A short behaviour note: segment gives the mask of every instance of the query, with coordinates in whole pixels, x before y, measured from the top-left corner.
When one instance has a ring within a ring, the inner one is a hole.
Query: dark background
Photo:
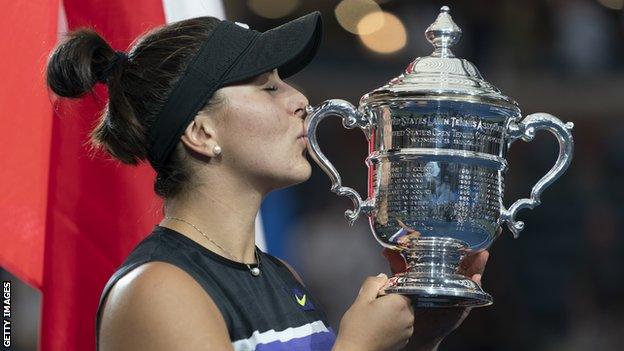
[[[323,14],[325,34],[323,44],[317,57],[306,69],[289,81],[303,90],[313,106],[331,98],[341,98],[357,104],[361,96],[398,75],[413,58],[430,54],[431,47],[424,37],[424,31],[437,15],[441,5],[450,5],[453,18],[463,31],[462,40],[453,50],[456,55],[474,62],[485,78],[519,103],[524,114],[546,111],[574,124],[575,152],[572,164],[567,173],[543,193],[541,207],[519,212],[527,226],[516,241],[506,229],[490,250],[491,255],[484,279],[484,288],[494,296],[495,305],[474,310],[462,326],[442,343],[440,350],[624,350],[624,240],[617,234],[624,218],[622,178],[624,174],[624,127],[624,18],[620,1],[573,0],[555,1],[530,0],[526,1],[394,1],[381,2],[382,9],[396,15],[406,26],[408,36],[406,48],[392,54],[375,54],[363,45],[357,36],[346,31],[338,24],[333,10],[338,1],[311,1],[303,3],[288,19],[319,8]],[[388,269],[364,218],[350,228],[341,214],[352,206],[350,201],[329,191],[330,181],[316,165],[312,179],[295,188],[298,220],[294,225],[284,254],[296,267],[311,291],[322,303],[336,329],[342,315],[351,303],[365,277]],[[510,166],[506,179],[505,205],[528,195],[532,186],[554,164],[558,150],[556,140],[548,133],[539,134],[532,143],[515,142],[507,156]],[[339,118],[327,120],[319,129],[320,143],[328,157],[341,173],[344,184],[366,195],[366,141],[360,130],[343,130]],[[261,19],[248,12],[243,5],[230,10],[242,16],[252,28],[269,28],[281,22]]]
[[[474,310],[462,326],[443,342],[440,350],[622,350],[624,343],[624,241],[617,233],[623,222],[624,132],[624,27],[623,0],[509,0],[419,1],[395,0],[378,1],[382,9],[397,16],[406,27],[407,45],[393,54],[377,54],[366,48],[357,36],[344,30],[335,18],[334,9],[339,1],[283,1],[283,7],[292,2],[294,10],[281,18],[267,19],[252,11],[251,1],[229,0],[224,2],[228,19],[246,23],[252,28],[263,31],[314,10],[322,11],[325,33],[319,54],[307,68],[288,81],[305,93],[313,106],[329,98],[341,98],[357,104],[362,95],[401,73],[405,66],[416,57],[430,55],[431,47],[424,37],[424,30],[436,18],[440,5],[449,5],[454,20],[463,30],[462,40],[453,50],[456,55],[474,62],[485,78],[519,103],[524,113],[547,112],[574,123],[575,152],[572,165],[564,176],[543,193],[541,207],[519,213],[527,227],[516,241],[506,229],[493,246],[484,278],[484,289],[494,296],[495,305]],[[349,228],[342,214],[352,203],[329,192],[330,181],[316,165],[308,182],[269,196],[269,201],[289,201],[289,224],[274,253],[290,261],[329,316],[334,329],[338,328],[341,315],[351,304],[365,276],[389,270],[364,218]],[[528,195],[531,187],[554,163],[557,153],[556,141],[547,132],[537,136],[531,144],[516,142],[507,156],[510,166],[506,179],[505,204]],[[360,131],[343,129],[338,119],[330,119],[319,128],[320,143],[327,155],[341,173],[344,184],[366,193],[366,140]],[[17,350],[34,350],[36,344],[40,295],[1,270],[3,279],[13,279],[14,313],[22,319],[16,323]]]

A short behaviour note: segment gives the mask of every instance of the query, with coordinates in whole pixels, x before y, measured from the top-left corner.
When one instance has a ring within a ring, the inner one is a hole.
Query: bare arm
[[[135,351],[148,350],[152,351],[203,350],[233,351],[232,346],[224,319],[212,299],[196,281],[179,267],[163,262],[149,262],[137,268],[119,280],[110,292],[102,312],[102,320],[100,332],[100,351]]]

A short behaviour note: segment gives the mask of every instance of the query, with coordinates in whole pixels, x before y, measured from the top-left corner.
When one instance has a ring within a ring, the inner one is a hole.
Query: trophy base
[[[475,282],[463,276],[456,274],[452,274],[440,276],[428,276],[407,272],[409,273],[402,273],[391,278],[391,285],[385,289],[385,293],[397,293],[405,295],[411,298],[414,307],[479,307],[491,305],[493,302],[491,295],[482,290]]]
[[[493,301],[491,295],[487,293],[476,283],[467,277],[457,273],[460,261],[466,254],[468,246],[465,242],[450,238],[423,238],[404,243],[402,253],[406,260],[408,267],[407,271],[396,275],[391,278],[389,284],[385,289],[385,293],[397,293],[405,295],[411,298],[415,307],[479,307],[491,305]]]

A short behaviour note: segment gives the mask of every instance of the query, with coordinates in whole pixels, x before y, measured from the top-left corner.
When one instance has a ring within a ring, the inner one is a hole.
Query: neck
[[[189,222],[195,226],[209,238],[216,242],[218,246],[208,240],[194,228],[186,223],[177,220],[163,219],[159,225],[178,231],[206,248],[232,260],[245,263],[255,263],[255,220],[259,210],[264,193],[248,183],[231,175],[216,175],[203,177],[201,184],[193,189],[183,196],[166,200],[165,205],[165,217],[177,217]]]

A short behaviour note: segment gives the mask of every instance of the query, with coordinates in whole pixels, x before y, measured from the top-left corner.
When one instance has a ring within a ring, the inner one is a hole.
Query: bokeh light
[[[369,34],[360,35],[360,39],[366,47],[375,52],[384,54],[388,54],[396,52],[404,48],[407,42],[407,34],[405,26],[399,18],[392,14],[387,12],[380,13],[372,13],[362,18],[357,27],[367,28],[372,25],[368,21],[375,23],[380,20],[376,17],[383,16],[383,25],[380,29]]]
[[[360,27],[358,24],[362,21],[363,18],[369,15],[382,12],[382,11],[378,4],[371,0],[342,0],[336,7],[334,11],[339,24],[346,30],[352,33],[362,35],[370,34],[382,28],[384,16],[375,16],[370,18],[365,26]]]
[[[597,0],[598,2],[609,9],[620,10],[624,8],[624,0]]]
[[[248,0],[248,6],[253,12],[262,17],[271,19],[275,19],[284,17],[288,15],[294,11],[300,4],[300,0]]]

